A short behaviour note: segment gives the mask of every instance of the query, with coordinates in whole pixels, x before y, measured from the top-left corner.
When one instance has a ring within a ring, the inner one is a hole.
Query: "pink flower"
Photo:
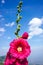
[[[11,52],[8,52],[5,60],[4,65],[9,65],[13,63],[13,61],[14,63],[16,59],[9,53]]]
[[[29,35],[28,34],[26,31],[22,36],[22,38],[27,39]]]
[[[29,56],[31,51],[30,48],[29,44],[28,43],[25,39],[21,38],[20,38],[13,40],[10,44],[10,53],[16,58],[23,59]]]
[[[26,58],[25,58],[22,60],[18,58],[15,58],[9,55],[11,54],[8,52],[5,60],[4,65],[28,65],[28,62]]]
[[[24,60],[16,59],[16,61],[14,62],[11,63],[13,64],[8,63],[10,61],[7,62],[6,60],[7,63],[3,64],[6,65],[28,65],[28,62],[26,58]]]
[[[18,61],[17,59],[15,65],[28,65],[28,63],[27,59],[21,60],[18,59]]]

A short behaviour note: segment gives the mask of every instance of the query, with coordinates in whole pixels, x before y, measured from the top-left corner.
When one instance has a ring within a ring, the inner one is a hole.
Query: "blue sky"
[[[43,57],[42,58],[43,54],[43,51],[42,53],[43,49],[43,0],[21,0],[23,1],[23,5],[21,14],[23,18],[22,19],[20,22],[21,26],[21,32],[20,30],[19,35],[22,35],[25,31],[28,32],[29,36],[28,41],[31,47],[32,52],[31,50],[31,56],[30,54],[29,60],[34,63],[35,62],[36,62],[40,63],[38,62],[42,63]],[[14,33],[16,29],[16,21],[15,23],[16,19],[17,8],[16,8],[20,0],[0,0],[0,55],[5,55],[8,49],[9,49],[9,45],[12,40],[16,38],[16,35],[15,37]],[[37,61],[36,59],[37,56]]]

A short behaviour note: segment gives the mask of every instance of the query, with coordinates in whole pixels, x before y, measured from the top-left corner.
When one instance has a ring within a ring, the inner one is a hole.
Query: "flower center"
[[[22,47],[18,47],[17,50],[19,52],[23,51],[22,50]]]

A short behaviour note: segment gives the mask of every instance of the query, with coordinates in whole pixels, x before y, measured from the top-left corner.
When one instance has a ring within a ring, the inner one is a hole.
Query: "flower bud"
[[[19,5],[22,5],[23,2],[21,1],[20,0]]]
[[[24,32],[22,36],[22,38],[27,39],[29,35],[28,34],[27,32]]]

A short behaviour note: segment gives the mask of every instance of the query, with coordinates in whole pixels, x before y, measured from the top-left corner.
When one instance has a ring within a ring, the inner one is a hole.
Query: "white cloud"
[[[36,26],[40,26],[42,23],[41,19],[37,18],[33,18],[29,23],[29,25]]]
[[[29,24],[29,37],[30,35],[29,39],[36,35],[39,35],[43,33],[43,28],[42,30],[41,26],[43,23],[43,18],[39,19],[40,18],[34,18],[29,22],[28,26]]]
[[[5,32],[5,29],[4,28],[0,28],[0,32]]]
[[[5,26],[10,27],[14,26],[14,22],[9,23],[5,24]]]
[[[5,28],[0,28],[0,38],[2,36],[5,31]]]
[[[0,2],[4,4],[5,2],[5,0],[0,0],[2,1]]]

